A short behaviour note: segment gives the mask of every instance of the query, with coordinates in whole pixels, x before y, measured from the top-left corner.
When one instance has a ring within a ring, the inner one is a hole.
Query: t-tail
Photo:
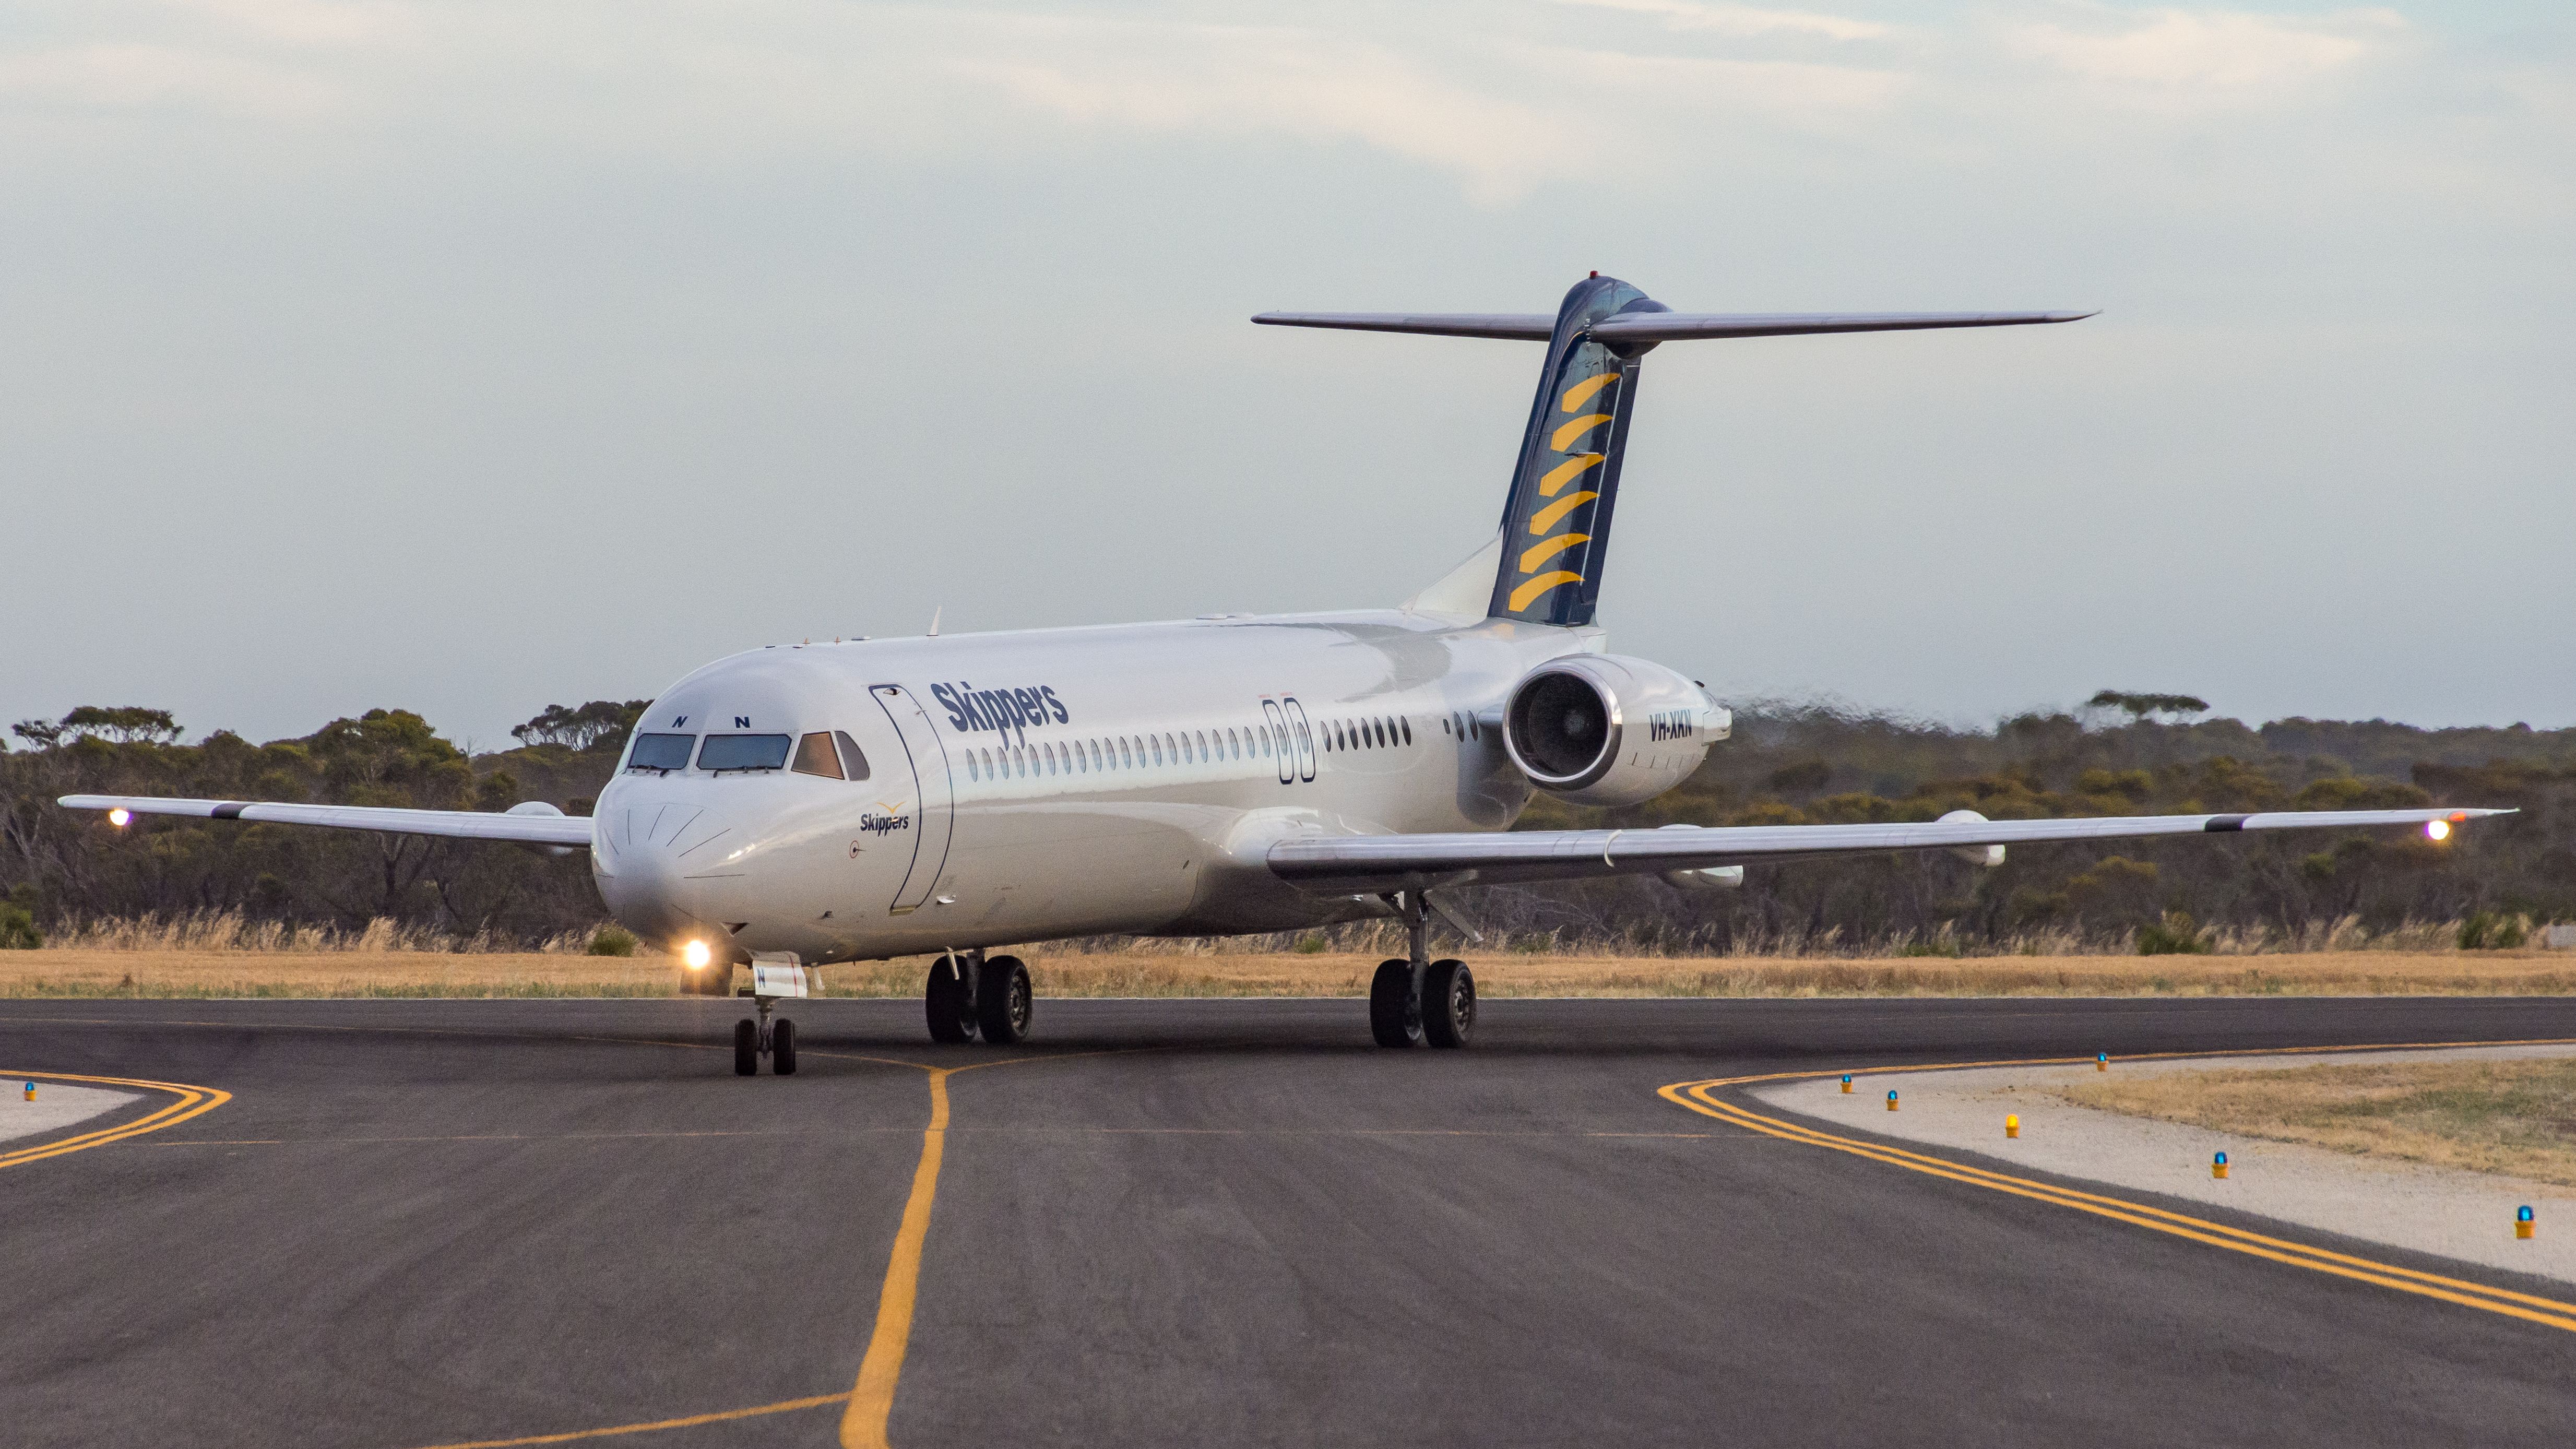
[[[2089,312],[1863,314],[1692,314],[1675,312],[1624,281],[1595,274],[1571,288],[1556,314],[1392,314],[1264,313],[1251,320],[1263,324],[1539,341],[1548,348],[1502,518],[1501,556],[1486,612],[1491,617],[1573,628],[1594,620],[1642,357],[1665,341],[2057,323],[2095,315]]]

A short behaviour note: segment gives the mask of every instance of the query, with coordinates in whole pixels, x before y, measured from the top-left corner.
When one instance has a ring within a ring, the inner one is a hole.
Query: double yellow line
[[[172,1126],[208,1112],[232,1099],[229,1093],[216,1089],[138,1079],[28,1071],[5,1073],[8,1082],[35,1080],[136,1089],[170,1094],[177,1099],[146,1116],[122,1124],[66,1138],[55,1139],[0,1154],[0,1168],[16,1166],[120,1141]]]
[[[2011,1175],[1870,1140],[1839,1135],[1752,1110],[1718,1095],[1722,1090],[1754,1084],[1838,1076],[1838,1071],[1801,1071],[1679,1082],[1660,1088],[1658,1095],[1684,1108],[1763,1135],[1858,1156],[1887,1165],[2079,1211],[2247,1255],[2570,1331],[2576,1333],[2576,1303],[2503,1289],[2283,1239],[2122,1198]],[[2149,1054],[2124,1060],[2199,1058],[2455,1047],[2564,1045],[2566,1038],[2541,1041],[2373,1044],[2360,1046],[2301,1048],[2282,1053],[2241,1051]],[[1871,1075],[2015,1066],[2081,1065],[2094,1058],[2063,1057],[1958,1063],[1940,1063],[1871,1069]]]

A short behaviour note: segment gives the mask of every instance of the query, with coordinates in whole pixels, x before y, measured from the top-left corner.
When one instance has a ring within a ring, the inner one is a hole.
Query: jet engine
[[[1580,654],[1552,660],[1535,668],[1514,686],[1503,707],[1503,739],[1510,757],[1536,788],[1569,803],[1608,806],[1635,804],[1674,788],[1698,768],[1711,744],[1728,736],[1732,717],[1697,684],[1663,665],[1624,656]]]

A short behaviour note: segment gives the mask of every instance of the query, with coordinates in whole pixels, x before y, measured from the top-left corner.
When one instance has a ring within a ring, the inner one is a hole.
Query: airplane
[[[1930,823],[1511,831],[1535,794],[1585,806],[1632,806],[1680,785],[1731,732],[1731,715],[1700,682],[1655,661],[1612,653],[1595,617],[1642,358],[1659,344],[1690,340],[2072,323],[2085,312],[1766,315],[1676,313],[1629,283],[1595,273],[1571,287],[1555,314],[1262,313],[1255,324],[1541,342],[1545,357],[1497,532],[1464,562],[1395,608],[1284,615],[1215,614],[1157,623],[768,646],[716,660],[674,683],[645,710],[588,818],[537,801],[486,813],[88,794],[61,798],[70,809],[212,818],[514,842],[588,852],[597,889],[616,921],[679,954],[691,993],[750,996],[756,1012],[735,1028],[736,1072],[795,1072],[795,1026],[773,1008],[810,995],[820,966],[937,952],[923,989],[928,1032],[937,1042],[1021,1043],[1035,1016],[1026,964],[992,947],[1103,934],[1185,937],[1277,932],[1389,916],[1406,923],[1409,954],[1378,967],[1368,996],[1371,1037],[1385,1048],[1466,1046],[1476,1024],[1476,984],[1465,962],[1429,955],[1433,916],[1471,936],[1439,896],[1472,885],[1653,873],[1683,890],[1740,887],[1746,865],[1851,853],[1946,850],[1991,867],[2014,845],[2294,829],[2419,826],[2436,841],[2487,809],[2418,809],[2001,820],[1958,809]]]

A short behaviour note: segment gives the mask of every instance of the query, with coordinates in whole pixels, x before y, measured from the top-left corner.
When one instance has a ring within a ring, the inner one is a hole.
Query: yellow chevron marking
[[[1599,496],[1595,491],[1577,491],[1541,510],[1531,518],[1527,529],[1532,536],[1543,535],[1576,507]]]
[[[1577,455],[1553,469],[1541,479],[1540,490],[1543,496],[1552,497],[1577,475],[1604,462],[1605,456],[1597,453]]]
[[[1540,563],[1580,543],[1589,541],[1589,535],[1569,532],[1536,545],[1520,554],[1519,571],[1524,574],[1534,573]]]
[[[1552,436],[1551,445],[1556,452],[1564,453],[1576,438],[1596,427],[1613,421],[1611,415],[1604,413],[1595,413],[1569,422],[1558,428]]]
[[[1571,388],[1563,396],[1561,404],[1562,411],[1572,413],[1602,390],[1618,381],[1619,373],[1612,371],[1603,373]]]
[[[1566,571],[1556,571],[1529,580],[1514,590],[1508,601],[1509,611],[1518,612],[1524,609],[1537,597],[1566,583],[1583,581],[1579,575]]]

